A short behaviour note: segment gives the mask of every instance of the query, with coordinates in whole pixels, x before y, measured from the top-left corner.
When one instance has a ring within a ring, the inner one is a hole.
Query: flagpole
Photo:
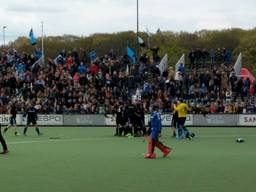
[[[130,73],[130,68],[131,68],[129,64],[128,63],[126,69],[127,75],[129,76]],[[127,50],[128,47],[129,46],[129,41],[127,41],[127,43],[126,43],[126,50]],[[127,71],[128,68],[128,71]],[[127,51],[126,51],[127,52]]]
[[[44,64],[45,59],[44,56],[44,23],[42,20],[41,23],[42,37],[41,36],[42,40],[41,38],[41,44],[42,58],[42,63]]]
[[[5,30],[7,27],[8,26],[3,26],[3,46],[5,46]]]
[[[149,51],[151,47],[150,43],[150,39],[151,35],[149,29],[147,28],[146,27],[147,39],[148,46],[147,47]]]
[[[137,0],[137,33],[136,37],[137,47],[137,65],[139,62],[139,58],[140,56],[139,53],[140,55],[139,51],[140,53],[139,40],[138,42],[139,34],[139,0]]]
[[[148,35],[147,39],[148,43],[148,48],[150,51],[151,46],[150,45],[150,37]]]

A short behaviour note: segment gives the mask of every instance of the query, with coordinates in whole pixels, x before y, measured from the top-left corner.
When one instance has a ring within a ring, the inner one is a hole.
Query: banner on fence
[[[61,125],[70,126],[116,126],[116,118],[112,115],[54,115],[38,115],[38,122],[37,120],[38,125],[47,126],[63,126]],[[245,115],[225,114],[226,115],[221,114],[207,115],[205,116],[197,114],[191,114],[187,116],[185,125],[189,126],[193,126],[198,127],[196,126],[205,127],[213,126],[220,127],[235,127],[239,126],[256,127],[256,115],[244,114]],[[163,126],[171,126],[172,120],[172,114],[162,114],[162,122]],[[0,114],[0,124],[4,125],[8,125],[10,121],[10,115]],[[16,119],[17,125],[26,125],[26,119],[22,114],[18,114]],[[147,126],[150,119],[150,115],[148,113],[145,117],[145,123]]]
[[[238,115],[216,115],[218,114],[214,115],[208,114],[210,115],[193,115],[193,126],[202,126],[206,127],[211,126],[227,126],[232,127],[237,126],[238,122]]]
[[[37,121],[38,125],[46,125],[59,126],[63,125],[63,116],[61,115],[38,115],[38,119]],[[8,125],[10,121],[10,117],[12,116],[3,114],[1,115],[0,116],[0,123],[3,125]],[[20,115],[20,114],[16,116],[16,119],[17,125],[26,125],[26,117],[23,117],[23,115]]]
[[[256,115],[239,115],[239,124],[237,125],[242,126],[252,126],[256,127]]]
[[[172,115],[170,114],[165,114],[161,116],[162,118],[162,125],[165,126],[171,126],[172,120]],[[108,115],[105,120],[105,125],[110,126],[114,126],[116,121],[115,117],[112,115]],[[186,124],[184,125],[191,126],[193,125],[193,115],[188,115],[186,120]],[[147,126],[150,119],[150,115],[148,114],[146,115],[145,116],[145,123]]]

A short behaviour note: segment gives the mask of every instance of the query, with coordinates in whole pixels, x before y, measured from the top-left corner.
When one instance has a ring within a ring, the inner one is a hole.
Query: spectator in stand
[[[70,71],[71,67],[72,66],[74,62],[72,56],[70,55],[67,60],[66,63],[67,70]]]
[[[234,93],[236,90],[235,89],[237,80],[238,80],[236,75],[234,71],[231,73],[231,75],[229,79],[231,89]]]
[[[154,47],[150,49],[152,52],[153,63],[156,64],[158,64],[161,60],[158,54],[159,51],[159,47]]]
[[[216,54],[212,49],[210,52],[210,56],[211,68],[214,68],[214,66],[216,62]]]
[[[216,58],[217,64],[216,62],[217,65],[215,66],[219,67],[223,60],[223,56],[222,52],[220,48],[218,48],[216,52]]]
[[[200,49],[198,47],[195,52],[195,58],[196,68],[197,68],[201,65],[202,53]]]
[[[244,80],[244,84],[243,88],[244,96],[247,97],[250,91],[251,83],[249,78],[246,78],[246,80]]]
[[[178,69],[179,73],[180,71],[183,76],[185,73],[185,68],[183,63],[181,63]]]
[[[87,71],[87,69],[83,62],[81,61],[79,66],[78,69],[79,74],[85,74]]]
[[[202,66],[206,66],[206,63],[209,58],[209,52],[205,49],[204,48],[201,54],[202,54]]]
[[[253,105],[248,101],[249,97],[245,97],[246,102],[241,106],[233,100],[233,94],[237,89],[237,78],[234,73],[228,80],[230,72],[227,68],[215,66],[214,71],[206,65],[207,69],[197,71],[185,72],[185,67],[182,65],[176,74],[170,67],[169,71],[161,76],[157,65],[160,60],[158,53],[158,48],[152,50],[153,54],[152,60],[144,54],[140,57],[140,66],[131,66],[129,73],[126,70],[128,62],[123,56],[119,59],[108,54],[102,57],[97,58],[88,68],[85,66],[90,64],[85,53],[80,53],[75,50],[67,53],[64,49],[60,54],[62,59],[57,59],[54,65],[50,59],[41,70],[39,65],[32,70],[32,66],[37,59],[33,56],[25,53],[19,54],[12,51],[1,53],[0,64],[0,108],[1,112],[7,112],[8,103],[13,99],[17,99],[17,108],[20,113],[25,110],[26,102],[30,100],[38,104],[38,109],[39,113],[103,113],[111,112],[115,103],[120,100],[125,102],[134,99],[134,101],[143,103],[145,110],[149,112],[149,106],[155,103],[161,106],[161,110],[165,112],[169,110],[172,103],[177,97],[191,102],[196,113],[201,113],[198,107],[205,107],[210,109],[211,103],[216,103],[216,113],[223,113],[225,103],[230,102],[236,106],[240,106],[239,111],[254,111]],[[210,57],[203,56],[204,51],[198,49],[194,54],[194,62],[200,65]],[[248,92],[249,82],[244,81],[242,85],[243,96],[249,96]]]
[[[234,99],[236,102],[237,97],[240,95],[241,98],[243,102],[244,100],[244,90],[243,86],[244,88],[244,83],[242,78],[240,77],[236,83],[236,94]]]
[[[90,73],[95,76],[96,75],[98,74],[99,70],[98,66],[94,63],[93,62],[90,68]]]
[[[217,107],[215,102],[212,102],[210,105],[210,111],[208,111],[212,114],[215,114],[217,111]]]
[[[192,49],[189,53],[188,58],[189,56],[190,64],[190,69],[193,69],[195,64],[195,51]]]
[[[252,95],[256,96],[256,82],[255,80],[253,86],[254,94]]]

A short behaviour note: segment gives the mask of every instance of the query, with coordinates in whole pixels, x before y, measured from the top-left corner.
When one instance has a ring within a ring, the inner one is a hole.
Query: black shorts
[[[178,120],[178,124],[182,126],[183,127],[184,126],[186,121],[186,117],[179,117]]]
[[[125,121],[123,121],[119,120],[121,121],[116,121],[116,125],[124,126],[128,123]]]
[[[36,120],[37,121],[35,118],[28,118],[27,121],[27,125],[33,124],[31,125],[36,125],[37,124]]]
[[[129,124],[134,125],[136,124],[136,117],[128,117],[128,120]]]
[[[134,125],[136,126],[143,127],[144,125],[143,120],[138,118],[136,119],[135,120]]]
[[[10,125],[13,125],[11,126],[16,125],[16,117],[12,116],[11,115],[10,121]]]
[[[176,127],[178,120],[178,116],[179,115],[175,114],[173,116],[171,125],[175,127]]]

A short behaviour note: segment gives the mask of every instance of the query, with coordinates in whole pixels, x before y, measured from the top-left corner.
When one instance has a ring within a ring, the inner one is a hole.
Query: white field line
[[[69,139],[65,138],[67,139],[53,139],[37,140],[19,141],[15,141],[7,142],[8,145],[25,144],[42,143],[49,143],[66,142],[73,142],[90,141],[107,141],[120,140],[124,138],[77,138]],[[256,135],[250,134],[252,135],[239,135],[239,137],[237,133],[237,135],[216,135],[210,136],[204,135],[200,136],[196,136],[196,138],[230,138],[247,137],[256,137]],[[167,138],[165,137],[165,139],[169,139]]]
[[[213,135],[209,136],[211,135],[207,135],[197,136],[199,137],[195,136],[198,138],[227,138],[242,137],[256,137],[256,135],[254,134],[247,135],[241,134],[240,134],[236,133],[238,134],[228,135]]]
[[[75,138],[73,139],[52,139],[38,140],[22,141],[15,141],[7,142],[8,145],[23,144],[40,143],[46,143],[63,142],[72,142],[89,141],[103,141],[112,140],[116,140],[116,138]]]

